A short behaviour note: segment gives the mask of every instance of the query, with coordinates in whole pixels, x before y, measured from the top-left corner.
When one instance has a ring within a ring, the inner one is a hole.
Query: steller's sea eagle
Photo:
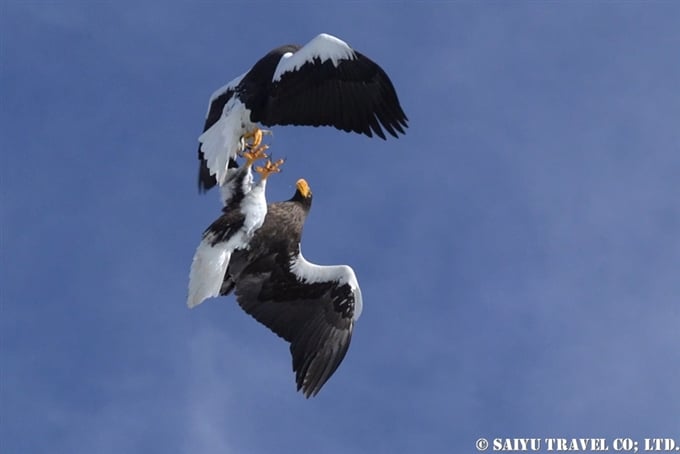
[[[251,238],[247,247],[234,250],[230,257],[220,292],[222,296],[234,292],[238,303],[245,311],[289,343],[297,387],[306,397],[315,396],[340,365],[348,350],[354,326],[362,311],[362,296],[354,271],[347,265],[321,266],[308,262],[301,253],[300,245],[304,223],[311,207],[312,193],[306,181],[301,179],[297,181],[295,194],[287,201],[269,204],[264,222]],[[229,223],[216,221],[208,230],[212,236],[220,237],[222,230],[229,230]]]
[[[243,150],[248,139],[250,146],[257,147],[261,141],[263,132],[258,126],[289,125],[330,126],[349,132],[364,134],[370,137],[374,134],[385,139],[383,129],[395,137],[404,133],[408,120],[401,107],[395,90],[388,76],[380,66],[336,37],[321,33],[305,45],[285,45],[272,50],[258,61],[251,69],[219,89],[211,96],[203,131],[199,138],[199,190],[203,193],[217,184],[224,184],[231,169],[239,167],[235,159],[238,151]]]

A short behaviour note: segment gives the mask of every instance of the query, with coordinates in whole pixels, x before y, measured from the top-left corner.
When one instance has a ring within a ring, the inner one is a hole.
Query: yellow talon
[[[242,152],[242,156],[246,159],[246,165],[249,166],[254,162],[258,160],[265,159],[269,157],[265,152],[269,147],[268,145],[261,145],[255,148],[251,148],[247,151]]]
[[[255,168],[255,171],[260,174],[262,179],[267,179],[270,175],[274,173],[278,173],[281,171],[280,166],[284,163],[284,159],[280,159],[273,163],[269,158],[264,166],[259,166]]]
[[[262,130],[256,127],[255,129],[244,134],[243,137],[244,140],[248,139],[252,139],[250,143],[246,143],[247,147],[251,149],[256,147],[261,144],[263,135]]]
[[[258,147],[262,142],[264,135],[272,135],[272,130],[266,130],[256,127],[251,131],[246,132],[241,138],[241,147],[243,148],[252,149]],[[249,143],[248,139],[251,139]]]

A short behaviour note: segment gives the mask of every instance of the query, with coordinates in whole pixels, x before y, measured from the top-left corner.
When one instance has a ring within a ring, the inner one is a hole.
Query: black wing
[[[381,67],[367,57],[355,51],[356,58],[349,60],[341,60],[337,67],[328,59],[322,62],[318,57],[304,64],[299,69],[284,72],[278,82],[273,82],[268,91],[269,95],[263,109],[253,109],[251,116],[252,120],[267,125],[296,125],[333,126],[343,131],[361,133],[371,137],[374,133],[385,140],[383,129],[396,138],[398,133],[404,134],[408,120],[400,105],[397,94],[389,77]]]
[[[256,259],[241,273],[235,283],[237,301],[246,312],[291,344],[290,349],[292,355],[297,387],[307,397],[316,395],[342,362],[349,347],[354,323],[353,318],[354,296],[349,285],[340,285],[334,281],[309,284],[301,282],[288,269],[288,259],[281,254],[273,253]]]

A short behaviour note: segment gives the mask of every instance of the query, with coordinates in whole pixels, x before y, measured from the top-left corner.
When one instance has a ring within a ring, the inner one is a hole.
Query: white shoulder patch
[[[353,320],[357,320],[361,314],[363,307],[361,291],[355,274],[352,268],[346,265],[338,265],[324,266],[314,264],[306,260],[301,252],[291,260],[290,265],[291,272],[297,276],[300,281],[308,283],[313,283],[336,282],[340,285],[348,284],[352,290],[355,300]]]
[[[355,301],[353,319],[355,321],[357,321],[361,315],[363,309],[363,305],[362,296],[361,290],[357,283],[356,287],[354,289],[354,293]]]
[[[315,58],[319,58],[322,63],[328,60],[332,61],[333,65],[337,67],[341,60],[351,60],[356,58],[354,51],[348,44],[338,38],[331,35],[322,33],[317,36],[301,48],[296,53],[288,53],[284,54],[279,62],[272,78],[272,82],[279,81],[281,77],[284,73],[299,70],[305,63],[312,62]]]

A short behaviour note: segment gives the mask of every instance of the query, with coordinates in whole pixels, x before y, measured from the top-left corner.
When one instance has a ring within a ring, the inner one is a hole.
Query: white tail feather
[[[201,150],[211,175],[215,175],[219,186],[223,185],[226,180],[229,159],[236,157],[240,147],[240,139],[246,131],[246,126],[251,124],[249,120],[250,111],[236,98],[232,98],[225,106],[223,113],[219,120],[199,136],[198,140],[201,144]]]
[[[213,246],[209,237],[202,240],[197,249],[192,262],[189,279],[189,290],[187,302],[187,307],[192,308],[200,304],[206,299],[218,296],[220,291],[232,251],[231,245],[227,243],[219,243]]]

